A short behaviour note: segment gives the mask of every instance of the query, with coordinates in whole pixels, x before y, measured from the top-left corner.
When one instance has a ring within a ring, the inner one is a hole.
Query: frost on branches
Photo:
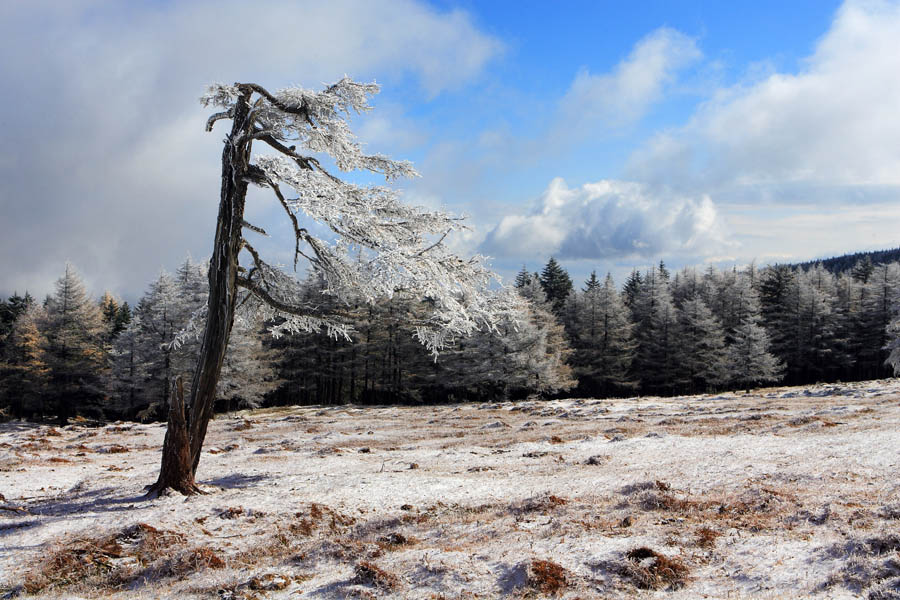
[[[319,93],[295,87],[270,93],[258,85],[211,86],[201,101],[206,105],[215,105],[225,109],[209,118],[208,129],[220,118],[233,118],[237,104],[258,95],[250,109],[251,128],[247,135],[279,153],[257,157],[247,173],[252,183],[272,189],[295,229],[294,268],[300,259],[307,259],[314,270],[325,276],[325,293],[350,304],[361,296],[368,302],[390,297],[399,290],[421,296],[434,305],[430,317],[417,326],[417,336],[432,352],[441,349],[451,337],[469,333],[480,326],[493,327],[501,314],[514,308],[514,295],[486,293],[494,276],[478,255],[466,261],[449,252],[443,242],[448,233],[465,227],[460,219],[450,214],[402,204],[395,189],[382,186],[362,186],[342,181],[323,167],[316,154],[327,154],[341,171],[364,170],[383,174],[387,181],[418,175],[409,161],[396,161],[382,155],[366,155],[347,124],[347,117],[370,110],[369,98],[379,90],[376,84],[361,84],[345,78]],[[349,332],[340,320],[319,314],[315,306],[298,305],[298,281],[264,261],[246,240],[243,245],[250,257],[250,266],[237,282],[259,301],[256,306],[286,320],[273,330],[273,334],[326,327],[332,335],[348,336]],[[313,236],[303,225],[306,219],[326,225],[335,235],[331,242]],[[245,230],[263,234],[260,229],[244,223]],[[283,192],[282,185],[294,190],[295,198]]]
[[[489,291],[494,276],[479,255],[467,260],[450,253],[443,242],[451,232],[465,227],[458,217],[403,204],[392,187],[358,185],[340,180],[321,163],[334,164],[339,171],[368,171],[384,175],[386,182],[418,175],[409,162],[364,153],[348,124],[349,117],[370,110],[369,98],[378,91],[378,85],[356,83],[347,77],[319,92],[294,87],[271,93],[257,84],[212,85],[200,101],[222,109],[207,121],[207,132],[221,119],[231,119],[232,126],[223,151],[220,208],[209,276],[210,284],[207,317],[198,364],[190,388],[190,419],[179,413],[181,402],[173,402],[169,425],[173,438],[190,444],[189,454],[167,438],[160,477],[150,494],[170,488],[189,494],[199,491],[193,481],[214,400],[216,387],[237,307],[276,322],[272,334],[325,329],[330,335],[348,337],[352,331],[339,310],[323,315],[316,301],[302,295],[300,282],[277,266],[266,263],[244,234],[265,236],[267,232],[243,219],[248,184],[271,189],[290,221],[295,235],[293,269],[302,260],[325,281],[323,292],[335,300],[331,305],[388,298],[399,291],[422,299],[430,308],[415,325],[416,338],[435,354],[455,338],[479,329],[493,330],[501,322],[521,313],[523,302],[510,290]],[[327,240],[311,234],[307,226],[312,220],[327,227],[333,233]],[[189,423],[188,436],[171,430],[171,424]],[[253,157],[253,143],[274,153]],[[187,453],[191,465],[182,464]]]

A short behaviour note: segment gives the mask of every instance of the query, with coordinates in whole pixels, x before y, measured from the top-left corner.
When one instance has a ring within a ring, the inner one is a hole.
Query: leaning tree
[[[205,106],[214,105],[223,109],[208,118],[207,132],[220,120],[231,119],[231,130],[224,140],[219,213],[209,271],[209,292],[198,362],[193,376],[187,413],[179,379],[171,405],[159,479],[149,488],[151,497],[169,488],[188,495],[200,492],[194,479],[215,398],[215,391],[237,309],[257,311],[273,323],[272,334],[326,330],[329,335],[349,337],[350,331],[338,311],[323,315],[316,302],[301,294],[300,282],[291,274],[263,260],[248,238],[267,233],[243,218],[249,184],[270,189],[284,211],[294,233],[293,270],[301,260],[325,279],[324,292],[339,302],[321,303],[333,306],[357,301],[360,296],[371,303],[401,290],[418,296],[430,309],[415,327],[415,336],[434,353],[455,337],[493,324],[519,310],[515,294],[490,291],[494,276],[479,255],[465,260],[451,253],[444,243],[447,234],[465,225],[452,215],[403,204],[393,187],[354,184],[336,177],[334,171],[369,171],[383,175],[388,181],[417,175],[410,163],[365,153],[348,126],[350,116],[370,110],[369,97],[378,92],[378,85],[358,83],[345,78],[319,92],[294,87],[271,93],[253,82],[211,86],[201,100]],[[254,143],[275,152],[254,157]],[[310,232],[312,221],[327,233],[317,236]]]

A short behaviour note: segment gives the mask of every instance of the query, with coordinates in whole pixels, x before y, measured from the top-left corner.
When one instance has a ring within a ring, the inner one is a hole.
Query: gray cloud
[[[508,215],[488,234],[482,245],[482,252],[499,257],[541,258],[552,255],[565,259],[613,260],[631,257],[636,258],[709,255],[730,247],[725,228],[710,197],[690,197],[652,189],[638,183],[606,180],[570,189],[561,178],[556,178],[547,187],[534,211],[526,215]]]
[[[190,251],[197,257],[208,253],[216,211],[222,133],[204,134],[205,113],[196,101],[205,84],[215,81],[253,80],[274,87],[298,83],[312,87],[348,73],[363,80],[382,76],[400,82],[412,77],[428,96],[459,87],[479,75],[487,61],[503,50],[496,40],[478,31],[464,12],[442,13],[413,0],[374,3],[361,1],[309,2],[206,0],[173,3],[85,1],[54,2],[0,3],[0,74],[5,88],[4,145],[0,152],[0,255],[0,294],[27,289],[42,294],[62,271],[66,259],[74,262],[96,292],[104,285],[119,293],[137,294],[163,265],[172,267]],[[265,219],[264,207],[256,215]]]

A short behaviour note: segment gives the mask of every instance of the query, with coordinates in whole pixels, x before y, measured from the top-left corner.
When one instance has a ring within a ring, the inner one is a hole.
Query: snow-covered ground
[[[61,429],[15,422],[0,426],[0,597],[243,598],[682,598],[900,598],[900,381],[887,380],[677,398],[586,399],[412,408],[309,407],[260,410],[220,417],[212,422],[197,478],[208,495],[143,500],[143,487],[155,480],[165,426],[118,423],[98,428],[79,423]]]

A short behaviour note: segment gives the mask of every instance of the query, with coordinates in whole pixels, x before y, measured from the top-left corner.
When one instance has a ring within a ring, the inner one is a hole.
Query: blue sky
[[[204,134],[205,112],[196,100],[208,82],[251,80],[274,89],[295,83],[312,88],[346,75],[383,84],[374,112],[354,120],[355,130],[371,150],[414,160],[423,177],[403,185],[410,201],[470,214],[472,231],[452,242],[461,253],[486,253],[507,279],[525,264],[536,270],[553,254],[580,281],[593,269],[617,276],[664,259],[673,267],[790,261],[900,245],[900,23],[900,5],[894,1],[810,2],[495,2],[432,0],[303,2],[259,1],[114,2],[110,0],[20,1],[0,4],[0,75],[7,84],[2,121],[6,142],[0,150],[0,294],[27,289],[43,295],[71,260],[96,294],[104,289],[134,299],[163,267],[171,271],[188,253],[199,258],[210,252],[217,199],[221,133]],[[248,214],[275,233],[266,250],[287,262],[291,244],[272,200],[254,193]]]

